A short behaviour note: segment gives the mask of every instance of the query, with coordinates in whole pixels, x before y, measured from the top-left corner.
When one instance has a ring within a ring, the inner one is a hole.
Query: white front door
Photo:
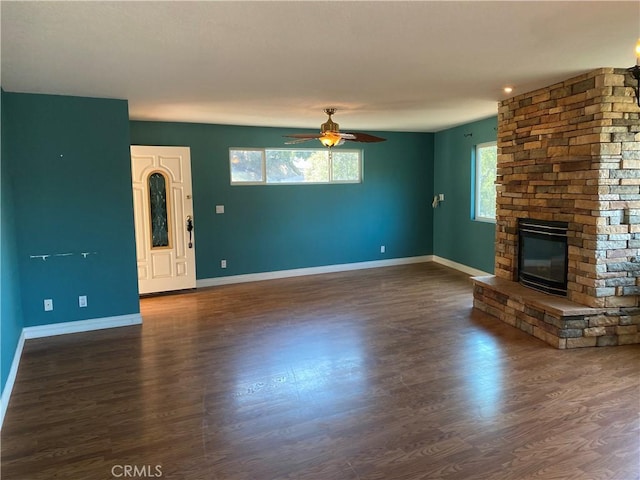
[[[193,210],[190,153],[189,147],[135,146],[131,146],[131,160],[139,294],[196,288],[194,230],[188,231],[189,221],[193,226]]]

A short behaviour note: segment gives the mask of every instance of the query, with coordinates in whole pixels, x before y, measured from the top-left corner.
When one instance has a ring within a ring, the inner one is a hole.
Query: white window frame
[[[478,215],[480,200],[481,184],[480,159],[479,150],[483,148],[494,147],[497,149],[497,141],[490,141],[492,142],[487,142],[476,144],[473,151],[474,177],[475,182],[474,187],[473,219],[481,222],[496,223],[496,217],[489,217]],[[498,191],[494,190],[496,197]],[[495,178],[493,180],[495,183]]]
[[[230,185],[235,186],[270,185],[307,185],[330,184],[358,184],[363,182],[363,151],[360,149],[341,149],[337,151],[330,152],[325,148],[280,148],[272,147],[266,148],[244,147],[229,147],[229,163]],[[328,163],[329,181],[302,181],[280,182],[269,182],[267,177],[266,160],[268,150],[289,150],[299,152],[326,152],[328,155]],[[262,181],[233,181],[231,163],[232,159],[231,154],[232,151],[261,151]],[[333,180],[333,155],[342,152],[355,152],[358,156],[358,180]]]

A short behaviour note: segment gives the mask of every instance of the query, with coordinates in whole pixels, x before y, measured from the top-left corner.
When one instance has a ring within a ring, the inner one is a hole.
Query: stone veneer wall
[[[499,107],[495,276],[474,278],[474,306],[558,348],[620,345],[640,342],[640,109],[636,103],[631,76],[623,69],[606,68],[597,70],[542,89],[503,101]],[[518,218],[568,222],[568,298],[538,293],[517,284]]]
[[[512,281],[508,281],[494,276],[488,277],[474,277],[474,307],[504,322],[540,339],[556,348],[563,349],[586,347],[623,345],[640,343],[640,314],[627,314],[617,311],[613,314],[606,308],[593,308],[580,305],[560,297],[537,292]]]
[[[517,222],[520,217],[568,222],[569,263],[568,278],[568,299],[588,307],[605,308],[611,316],[623,310],[625,314],[638,315],[640,280],[640,109],[636,103],[632,80],[624,69],[603,68],[536,91],[520,95],[502,102],[499,107],[498,128],[498,163],[495,276],[510,280],[517,280]]]

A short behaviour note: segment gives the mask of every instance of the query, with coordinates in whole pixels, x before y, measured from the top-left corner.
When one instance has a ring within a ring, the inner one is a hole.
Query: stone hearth
[[[495,279],[483,277],[474,279],[474,306],[559,348],[640,343],[640,177],[640,109],[637,105],[630,77],[624,69],[605,68],[538,90],[503,101],[499,108]],[[518,218],[568,222],[568,277],[566,298],[537,293],[517,284]]]

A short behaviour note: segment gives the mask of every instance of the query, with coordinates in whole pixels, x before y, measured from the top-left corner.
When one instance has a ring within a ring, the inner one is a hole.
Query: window
[[[260,183],[264,182],[265,175],[264,166],[264,151],[260,149],[245,149],[241,150],[230,150],[230,167],[232,183]]]
[[[496,214],[496,186],[495,184],[497,172],[497,142],[489,142],[476,145],[475,150],[475,190],[474,219],[480,221],[494,222]]]
[[[255,149],[233,148],[229,150],[231,185],[329,183],[360,183],[362,179],[361,150],[334,150],[330,152],[326,149]]]
[[[152,249],[159,248],[171,248],[170,241],[170,228],[168,202],[168,179],[163,172],[151,172],[148,178],[149,200],[149,213],[150,217]]]

